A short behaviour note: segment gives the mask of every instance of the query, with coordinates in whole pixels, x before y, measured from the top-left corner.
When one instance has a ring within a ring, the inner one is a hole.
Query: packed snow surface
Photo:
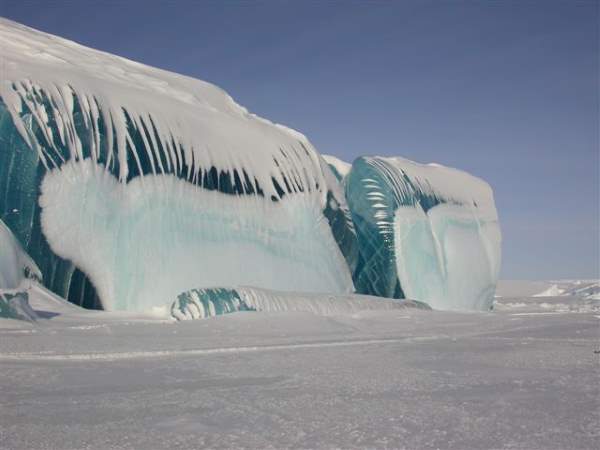
[[[191,179],[197,175],[197,169],[215,167],[232,169],[241,166],[256,177],[267,195],[279,195],[270,179],[275,177],[283,187],[285,174],[308,187],[318,182],[325,184],[319,170],[309,173],[299,172],[300,167],[319,167],[319,156],[302,134],[249,113],[222,90],[210,83],[151,67],[113,55],[88,48],[67,40],[0,18],[0,33],[3,67],[0,94],[22,135],[39,153],[41,161],[49,168],[56,167],[63,157],[57,153],[64,144],[68,147],[70,159],[84,159],[87,145],[93,144],[89,156],[98,161],[101,151],[106,151],[107,166],[118,162],[118,179],[125,182],[130,171],[148,156],[152,164],[152,173],[166,173],[173,166],[176,173]],[[84,142],[75,127],[75,101],[81,110],[81,118],[89,128],[91,142]],[[135,154],[133,129],[155,129],[156,133],[144,133],[143,139],[148,140],[146,148],[137,150],[151,155]],[[45,143],[34,137],[21,116],[26,110],[31,113],[31,118],[39,128]],[[107,150],[101,149],[102,131],[110,137],[106,139]],[[97,125],[101,118],[107,130],[103,130]],[[189,172],[180,174],[186,165]],[[273,159],[278,160],[279,166],[273,164]],[[285,157],[286,150],[290,152],[290,157]]]
[[[538,306],[539,297],[498,298],[497,306],[518,301],[531,306],[484,313],[439,312],[412,308],[320,316],[305,312],[264,313],[240,312],[200,321],[174,322],[137,314],[83,310],[34,285],[29,291],[30,303],[40,318],[35,324],[16,320],[0,320],[0,424],[0,449],[84,448],[315,448],[484,449],[517,448],[532,450],[596,448],[599,437],[598,353],[600,314],[596,312],[549,311]]]

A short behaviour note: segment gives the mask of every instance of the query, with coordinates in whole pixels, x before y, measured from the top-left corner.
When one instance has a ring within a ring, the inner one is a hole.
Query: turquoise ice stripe
[[[403,298],[404,296],[399,284],[395,266],[394,230],[394,214],[398,206],[414,200],[409,196],[404,187],[400,188],[397,181],[387,172],[385,164],[380,164],[372,158],[361,157],[355,160],[350,171],[345,180],[346,197],[357,234],[359,261],[353,275],[354,284],[358,293],[391,298]]]
[[[357,234],[359,259],[353,274],[353,279],[357,293],[393,298],[404,298],[405,296],[397,274],[395,249],[394,216],[399,206],[420,206],[424,212],[442,203],[458,203],[435,191],[427,181],[409,177],[404,171],[393,166],[383,159],[375,157],[359,157],[353,162],[351,171],[346,177],[344,182],[347,200]]]
[[[42,272],[44,284],[52,291],[76,304],[93,308],[97,297],[88,280],[83,282],[89,287],[83,291],[71,288],[73,274],[76,270],[74,264],[57,256],[50,248],[42,232],[40,217],[41,210],[38,201],[41,180],[46,171],[40,160],[38,152],[30,148],[16,128],[9,112],[0,98],[0,218],[11,231]],[[30,124],[32,133],[36,134],[37,125],[25,117],[25,122]],[[23,116],[28,114],[24,109]]]
[[[343,255],[352,274],[355,271],[358,263],[359,253],[357,237],[352,221],[351,212],[344,210],[331,191],[328,191],[326,203],[323,213],[328,222],[335,240]]]

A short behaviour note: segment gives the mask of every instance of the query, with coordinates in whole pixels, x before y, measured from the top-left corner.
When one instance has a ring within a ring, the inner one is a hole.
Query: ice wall
[[[432,165],[424,166],[399,158],[358,158],[351,166],[333,157],[322,157],[302,134],[251,114],[214,85],[126,60],[0,18],[2,74],[0,81],[0,220],[38,266],[47,287],[81,306],[126,310],[141,310],[166,304],[182,292],[204,287],[249,285],[272,290],[326,292],[343,295],[354,291],[384,297],[418,299],[444,309],[485,309],[490,306],[500,261],[500,234],[491,189],[483,182],[460,171]]]
[[[55,252],[72,261],[93,280],[105,308],[111,310],[142,310],[162,305],[196,283],[202,285],[255,285],[274,289],[331,292],[347,292],[352,290],[351,274],[319,206],[308,196],[290,194],[276,203],[257,196],[235,196],[198,188],[183,180],[167,175],[139,177],[126,184],[119,182],[100,165],[85,160],[77,163],[68,163],[46,175],[43,181],[40,201],[44,233]]]
[[[485,182],[463,172],[437,165],[423,165],[401,158],[361,157],[354,161],[351,170],[344,180],[347,199],[358,235],[359,261],[353,277],[358,292],[386,297],[400,298],[404,297],[424,301],[436,309],[486,310],[491,308],[500,265],[500,231],[491,189]]]
[[[353,291],[351,269],[357,262],[356,236],[342,189],[328,166],[302,134],[252,115],[214,85],[132,62],[0,19],[1,55],[4,75],[0,81],[0,215],[39,265],[47,287],[79,304],[118,309],[141,309],[166,302],[184,290],[201,286],[249,284],[279,289],[317,289],[338,292]]]

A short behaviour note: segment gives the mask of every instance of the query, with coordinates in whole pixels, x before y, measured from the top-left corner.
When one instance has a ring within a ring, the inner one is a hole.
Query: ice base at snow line
[[[23,249],[11,231],[0,218],[0,289],[15,289],[19,287],[24,280],[28,278],[41,280],[42,276],[35,263]]]
[[[232,312],[252,310],[241,299],[235,289],[214,288],[212,289],[193,289],[179,295],[175,302],[171,305],[170,312],[171,316],[178,320],[188,320],[205,318]]]
[[[345,179],[346,195],[358,236],[359,260],[353,276],[357,292],[395,298],[410,298],[427,302],[435,309],[456,310],[489,310],[492,306],[500,264],[500,232],[492,191],[486,183],[464,172],[436,165],[423,165],[399,158],[361,157],[356,160]]]
[[[479,222],[461,206],[446,204],[441,204],[430,209],[426,214],[420,207],[399,207],[395,215],[394,232],[396,271],[406,297],[426,300],[434,309],[467,310],[488,310],[492,308],[497,277],[497,270],[491,257],[494,251],[493,244],[499,240],[499,232],[496,222]]]
[[[122,184],[101,166],[85,160],[80,162],[70,162],[48,173],[43,180],[40,200],[42,228],[52,250],[61,257],[73,261],[92,281],[106,310],[142,311],[162,306],[182,292],[198,286],[223,286],[252,285],[281,290],[344,293],[353,291],[351,274],[329,226],[313,196],[299,193],[275,202],[256,196],[233,196],[214,191],[207,191],[170,175],[143,176]]]
[[[4,318],[22,320],[31,322],[37,320],[37,315],[28,302],[28,294],[24,291],[20,291],[0,290],[0,318]]]
[[[410,300],[394,300],[378,297],[350,294],[297,293],[246,287],[239,287],[234,289],[219,288],[201,289],[193,289],[179,295],[170,308],[171,317],[180,320],[200,319],[238,311],[287,312],[308,312],[320,315],[335,315],[352,314],[360,311],[371,310],[393,310],[409,308],[431,309],[426,303]]]

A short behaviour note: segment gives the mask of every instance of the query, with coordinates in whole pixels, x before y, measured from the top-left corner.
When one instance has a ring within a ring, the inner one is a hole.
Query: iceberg
[[[183,291],[200,286],[251,284],[274,289],[345,293],[354,291],[351,275],[357,256],[354,229],[341,186],[321,156],[302,134],[251,114],[214,85],[126,60],[1,19],[3,78],[0,84],[0,132],[6,145],[0,155],[0,214],[41,269],[47,287],[77,304],[111,310],[140,310],[162,305]]]
[[[355,160],[345,180],[346,195],[358,236],[359,262],[354,274],[354,282],[358,292],[390,298],[409,298],[426,302],[436,309],[485,310],[491,309],[500,266],[500,230],[491,188],[483,181],[464,172],[435,164],[423,165],[401,158],[362,157]]]
[[[268,311],[276,305],[293,310],[301,304],[313,311],[330,311],[330,306],[315,307],[317,297],[326,305],[338,300],[340,309],[368,304],[343,300],[354,293],[397,299],[410,298],[443,309],[486,309],[490,307],[500,262],[500,233],[491,188],[484,182],[457,170],[395,158],[360,157],[351,164],[320,154],[303,134],[252,114],[213,84],[151,67],[99,51],[0,18],[0,56],[3,62],[0,96],[0,284],[15,287],[25,272],[41,281],[51,291],[79,306],[118,311],[145,311],[173,304],[172,315],[206,317],[211,305],[217,312],[245,308]],[[254,297],[238,286],[255,286],[262,294]],[[285,293],[302,293],[303,301],[288,301]],[[213,292],[214,286],[235,286],[235,290]]]

